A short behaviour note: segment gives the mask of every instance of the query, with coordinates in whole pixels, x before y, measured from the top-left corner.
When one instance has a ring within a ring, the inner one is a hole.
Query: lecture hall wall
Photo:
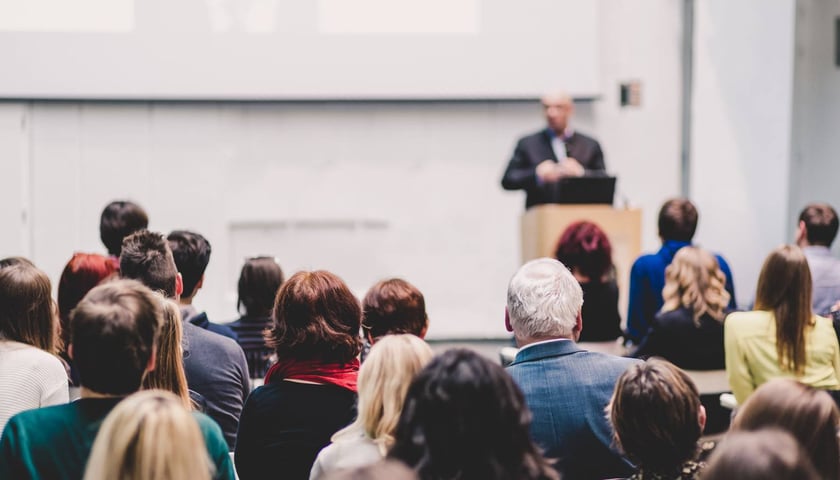
[[[519,263],[519,220],[524,201],[522,193],[501,191],[499,180],[517,137],[543,126],[537,102],[301,102],[293,103],[27,102],[0,102],[0,177],[6,180],[0,192],[0,221],[7,226],[0,240],[0,255],[27,254],[56,281],[72,251],[102,251],[97,232],[99,210],[112,198],[134,198],[149,210],[153,230],[194,229],[208,236],[214,248],[204,288],[195,301],[216,322],[236,317],[235,279],[245,256],[263,253],[275,254],[289,274],[300,268],[334,269],[360,296],[376,279],[400,275],[417,284],[427,296],[432,338],[504,337],[503,312],[506,283]],[[767,108],[738,94],[746,86],[726,70],[738,61],[722,48],[732,42],[759,56],[747,63],[753,75],[782,74],[748,88],[757,100],[792,91],[792,47],[794,12],[792,0],[749,1],[750,7],[768,10],[764,27],[753,27],[755,37],[743,38],[738,29],[754,17],[749,8],[735,9],[724,25],[716,21],[727,1],[711,0],[698,11],[694,107],[692,191],[702,213],[698,241],[731,259],[741,302],[748,301],[764,251],[788,239],[789,158],[791,101],[782,94],[780,105]],[[642,208],[644,249],[657,249],[656,212],[662,201],[680,192],[681,2],[600,0],[599,19],[601,99],[577,105],[576,127],[599,138],[605,150],[608,170],[619,177],[617,204]],[[618,83],[638,79],[642,85],[642,106],[631,109],[618,107]],[[756,231],[733,236],[730,222],[757,216]],[[730,116],[730,133],[716,131],[721,108]],[[747,191],[751,196],[726,197],[743,203],[735,205],[718,197],[721,191]],[[779,113],[766,132],[779,141],[749,132]],[[723,134],[724,142],[705,139]],[[725,220],[734,209],[736,220]],[[751,150],[749,158],[736,153]]]

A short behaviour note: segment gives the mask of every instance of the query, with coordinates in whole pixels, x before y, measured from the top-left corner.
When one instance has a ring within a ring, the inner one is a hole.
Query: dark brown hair
[[[148,217],[144,209],[137,204],[129,201],[113,201],[106,206],[101,213],[100,222],[100,239],[106,247],[110,255],[117,256],[121,255],[121,248],[123,239],[129,235],[139,230],[148,228]]]
[[[266,337],[267,346],[274,348],[280,359],[317,360],[326,362],[347,363],[357,356],[362,348],[359,334],[362,313],[359,302],[344,282],[336,275],[326,271],[320,270],[309,272],[297,272],[280,287],[275,300],[272,326]]]
[[[6,339],[28,344],[56,355],[62,346],[58,333],[57,319],[54,302],[51,297],[51,285],[48,276],[36,267],[22,263],[0,269],[0,333]]]
[[[824,478],[838,479],[840,456],[840,446],[837,435],[837,430],[840,425],[840,413],[834,401],[828,393],[802,384],[792,379],[776,378],[762,385],[751,395],[737,411],[731,427],[733,431],[745,430],[752,431],[767,427],[776,427],[786,430],[796,438],[808,453],[814,465]]]
[[[273,257],[263,256],[248,259],[242,267],[238,283],[238,299],[237,304],[238,308],[244,307],[246,315],[253,317],[266,317],[270,315],[279,288],[284,280],[283,270]]]
[[[658,225],[659,236],[664,240],[669,240],[687,242],[691,241],[696,231],[698,220],[698,212],[692,202],[687,199],[681,198],[669,199],[664,203],[659,212]]]
[[[95,287],[87,294],[72,312],[70,322],[70,332],[73,360],[79,374],[81,385],[101,394],[124,395],[135,392],[139,388],[162,325],[161,304],[152,291],[138,282],[131,280],[115,280]]]
[[[123,248],[120,258],[120,277],[137,280],[153,290],[159,291],[168,298],[176,298],[176,285],[178,272],[170,246],[162,234],[145,230],[140,230],[125,238],[123,242]]]
[[[807,242],[812,245],[831,246],[837,234],[840,223],[836,211],[829,205],[825,203],[814,203],[805,207],[800,214],[799,221],[805,224]]]
[[[783,369],[801,375],[804,371],[806,360],[806,327],[812,323],[812,280],[806,257],[799,247],[790,245],[783,245],[772,252],[766,259],[759,275],[754,309],[770,311],[774,314],[776,329],[776,346],[779,364]]]
[[[768,479],[779,480],[824,480],[837,477],[820,476],[802,447],[788,432],[774,428],[766,428],[750,432],[729,432],[716,448],[707,465],[702,471],[699,478],[703,480],[764,480]]]
[[[426,328],[428,321],[423,294],[412,284],[399,278],[394,278],[381,281],[372,286],[366,294],[363,301],[363,326],[374,339],[389,334],[397,334],[406,333],[420,336]]]
[[[199,233],[183,230],[174,230],[166,237],[171,249],[177,270],[182,275],[183,283],[183,297],[192,297],[209,263],[212,250],[209,241]]]
[[[619,377],[610,403],[607,407],[610,421],[613,425],[616,442],[629,459],[645,471],[667,474],[675,473],[684,462],[693,458],[697,450],[697,443],[702,433],[699,416],[701,406],[698,390],[687,374],[672,364],[664,360],[653,358],[645,362],[631,366]]]

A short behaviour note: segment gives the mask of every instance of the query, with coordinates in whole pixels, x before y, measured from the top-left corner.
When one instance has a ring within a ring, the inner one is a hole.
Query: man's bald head
[[[574,104],[572,98],[565,92],[559,91],[544,95],[541,99],[547,122],[549,127],[559,135],[563,135],[568,126],[568,122],[574,111]]]

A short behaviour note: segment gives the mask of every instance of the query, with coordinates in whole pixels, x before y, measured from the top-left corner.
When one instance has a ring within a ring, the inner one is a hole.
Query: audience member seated
[[[698,443],[706,421],[705,411],[700,402],[698,390],[690,378],[679,368],[664,360],[651,359],[643,364],[633,365],[618,379],[608,410],[609,419],[614,429],[616,443],[638,469],[630,480],[695,479],[704,465],[698,458],[699,449]]]
[[[701,480],[768,480],[825,480],[829,478],[820,476],[812,464],[807,453],[789,433],[776,429],[762,429],[751,432],[736,432],[729,434],[710,457],[708,464],[701,475]]]
[[[235,466],[241,480],[262,479],[270,472],[288,479],[307,479],[318,452],[328,444],[332,435],[354,420],[361,340],[359,334],[362,313],[359,302],[343,281],[334,274],[325,271],[301,272],[292,276],[280,287],[276,298],[269,344],[276,352],[278,360],[267,372],[264,385],[256,388],[248,398],[241,415],[235,454]]]
[[[561,236],[554,257],[569,268],[582,287],[584,300],[581,314],[585,327],[580,334],[579,342],[602,342],[616,340],[621,334],[621,318],[618,311],[618,299],[619,295],[612,258],[612,249],[608,236],[595,224],[586,220],[569,225]]]
[[[183,279],[183,291],[178,301],[181,306],[181,314],[183,321],[196,325],[202,328],[237,340],[237,336],[229,326],[209,322],[206,312],[198,312],[193,303],[194,298],[203,285],[204,281],[204,273],[210,260],[211,250],[210,243],[199,233],[177,230],[172,232],[166,237],[172,251],[176,266]]]
[[[732,425],[731,431],[753,431],[765,428],[779,428],[788,432],[796,438],[808,454],[811,461],[823,479],[837,479],[840,472],[840,444],[837,433],[840,422],[840,413],[834,401],[828,393],[802,384],[790,379],[774,379],[758,388],[736,412]]]
[[[57,290],[59,318],[61,323],[62,339],[64,345],[69,345],[69,321],[70,313],[88,292],[103,281],[113,277],[118,270],[118,265],[110,258],[98,254],[80,253],[75,253],[65,267],[60,277]],[[70,378],[73,386],[78,385],[78,376],[71,360],[64,349],[61,354],[66,363],[70,366]]]
[[[517,271],[510,282],[507,295],[506,326],[513,334],[520,349],[508,370],[523,392],[533,416],[531,431],[535,443],[544,450],[548,458],[560,459],[559,468],[564,478],[585,479],[626,476],[632,474],[633,468],[612,445],[613,433],[604,413],[619,376],[631,365],[641,363],[637,360],[583,350],[575,344],[583,327],[581,315],[583,296],[582,289],[569,270],[556,259],[543,258],[529,261]]]
[[[686,246],[679,250],[666,270],[666,281],[663,293],[664,304],[661,311],[655,316],[643,341],[631,356],[641,358],[656,356],[663,357],[683,369],[696,370],[721,370],[725,368],[723,322],[729,301],[729,294],[725,289],[726,278],[713,254],[697,247]]]
[[[754,311],[732,313],[726,319],[724,325],[726,365],[728,379],[737,403],[742,404],[755,389],[770,379],[778,377],[792,377],[810,386],[835,390],[840,388],[840,348],[830,320],[812,314],[812,290],[811,277],[807,261],[801,249],[795,246],[785,245],[776,249],[766,258],[759,276]]]
[[[115,268],[119,269],[119,261],[123,239],[133,233],[148,227],[148,215],[142,207],[132,201],[118,200],[110,203],[103,209],[100,219],[100,238],[107,250]]]
[[[51,296],[51,285],[47,275],[30,264],[20,263],[0,269],[0,432],[14,414],[35,408],[69,402],[68,378],[64,366],[57,356],[60,343],[58,321]]]
[[[170,479],[210,480],[216,472],[211,457],[218,461],[229,456],[226,443],[218,426],[207,417],[202,415],[192,416],[184,406],[182,400],[170,392],[159,390],[150,390],[133,394],[122,401],[107,415],[94,441],[83,480],[135,480]],[[215,442],[205,443],[205,437]],[[218,478],[227,478],[223,473]]]
[[[134,281],[118,280],[100,285],[90,291],[71,314],[69,353],[76,363],[81,383],[81,399],[67,404],[26,411],[13,416],[6,426],[0,439],[0,479],[81,479],[96,435],[104,418],[122,399],[140,388],[143,376],[155,367],[153,352],[161,324],[160,301],[149,289]],[[224,441],[217,426],[206,417],[201,419],[206,443],[211,452],[217,453],[216,446]],[[218,479],[234,479],[229,454],[212,455]]]
[[[394,460],[384,460],[371,465],[345,470],[338,471],[324,476],[319,480],[420,480],[416,473],[401,462]]]
[[[626,337],[634,345],[640,344],[648,330],[649,323],[663,306],[662,292],[665,282],[665,270],[678,250],[691,244],[698,222],[698,213],[694,205],[687,199],[678,198],[669,200],[660,209],[658,220],[658,230],[662,245],[658,253],[643,255],[634,262],[630,275],[630,284]],[[736,306],[733,280],[729,266],[720,255],[716,255],[719,266],[726,278],[725,286],[730,297],[728,307],[734,310]]]
[[[394,334],[412,334],[419,337],[424,338],[428,328],[428,318],[425,307],[425,300],[423,294],[412,284],[402,279],[394,278],[378,282],[368,290],[363,300],[363,328],[365,336],[361,360],[364,361],[370,346],[385,335]]]
[[[807,259],[811,273],[813,286],[812,308],[817,315],[827,316],[832,308],[840,299],[840,260],[831,255],[830,248],[837,234],[839,224],[837,214],[830,205],[822,203],[814,203],[805,207],[800,214],[796,237],[796,243],[803,251]]]
[[[416,471],[422,480],[478,479],[491,480],[516,479],[559,479],[557,473],[543,456],[529,435],[530,416],[523,394],[503,368],[471,350],[455,348],[447,351],[433,359],[416,377],[410,386],[395,434],[395,442],[388,457],[400,460]]]
[[[409,385],[415,376],[432,358],[432,351],[424,341],[409,333],[385,336],[373,346],[367,359],[361,366],[358,377],[358,415],[354,423],[333,435],[332,443],[319,453],[309,478],[315,480],[325,473],[366,465],[381,460],[393,443],[393,434],[398,421]]]
[[[233,340],[182,321],[184,350],[183,355],[185,372],[189,389],[199,395],[204,402],[205,412],[221,426],[230,449],[234,448],[239,419],[245,399],[250,391],[247,363],[241,347]],[[169,244],[161,234],[142,230],[131,235],[124,240],[120,262],[120,275],[125,278],[137,279],[150,288],[161,293],[166,297],[177,301],[183,289],[182,277],[178,274]]]
[[[273,350],[266,345],[265,332],[271,325],[271,312],[277,292],[284,280],[284,276],[281,267],[273,257],[262,256],[248,259],[242,267],[238,283],[238,297],[237,306],[240,312],[244,309],[244,314],[237,320],[227,325],[236,333],[238,342],[243,349],[247,359],[251,379],[257,379],[262,380],[268,368]]]
[[[142,389],[147,390],[157,389],[172,393],[178,397],[185,408],[203,411],[203,406],[194,405],[189,391],[183,365],[182,328],[182,322],[178,306],[173,301],[161,298],[161,312],[162,322],[155,353],[155,368],[144,377],[142,384]]]

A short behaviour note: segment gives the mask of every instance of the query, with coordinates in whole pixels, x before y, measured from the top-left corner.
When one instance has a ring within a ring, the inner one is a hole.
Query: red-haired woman
[[[283,478],[307,479],[318,451],[328,445],[333,434],[354,419],[361,343],[359,334],[362,314],[360,303],[341,279],[332,273],[324,271],[302,272],[295,274],[282,285],[277,293],[267,342],[276,352],[278,360],[267,372],[264,385],[255,389],[247,399],[241,414],[235,450],[235,466],[240,479],[265,478],[266,472],[275,472]]]
[[[618,292],[612,260],[612,248],[608,237],[597,224],[587,221],[579,221],[568,226],[561,236],[555,252],[555,257],[571,271],[582,287],[584,296],[582,312],[583,327],[579,342],[603,342],[615,340],[621,335],[621,318],[618,311]]]

